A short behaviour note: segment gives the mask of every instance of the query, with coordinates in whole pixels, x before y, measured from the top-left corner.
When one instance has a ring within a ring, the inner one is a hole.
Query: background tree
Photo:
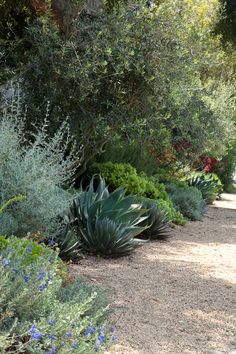
[[[87,162],[102,151],[106,143],[119,136],[124,142],[135,140],[149,151],[155,151],[157,159],[169,155],[173,161],[177,159],[186,163],[207,152],[220,156],[234,131],[233,126],[235,111],[234,85],[224,74],[225,67],[229,64],[227,54],[222,48],[220,37],[213,34],[216,24],[219,20],[220,5],[217,0],[204,1],[180,0],[175,1],[167,0],[150,7],[143,1],[122,3],[107,10],[106,5],[93,12],[87,3],[79,1],[75,12],[76,16],[68,17],[67,32],[63,31],[50,7],[28,25],[24,33],[24,44],[18,43],[18,50],[13,50],[17,65],[11,66],[11,70],[20,81],[24,99],[28,107],[28,127],[33,122],[40,122],[48,100],[50,104],[50,128],[52,133],[61,122],[68,117],[71,129],[81,148],[81,174],[86,168]]]

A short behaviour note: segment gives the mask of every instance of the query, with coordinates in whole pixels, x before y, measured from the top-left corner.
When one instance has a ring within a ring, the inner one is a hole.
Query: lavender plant
[[[88,353],[102,352],[115,338],[113,332],[107,329],[103,317],[108,307],[97,306],[98,292],[88,287],[84,289],[82,283],[78,282],[62,287],[62,279],[58,273],[58,256],[52,250],[50,256],[42,256],[29,265],[25,266],[24,258],[29,256],[32,251],[30,245],[26,248],[20,246],[26,240],[22,239],[17,248],[8,247],[1,252],[0,261],[0,345],[3,352],[16,353],[24,352],[37,354],[70,353]]]
[[[71,194],[63,189],[64,186],[69,186],[76,167],[77,156],[73,147],[73,141],[69,133],[67,122],[64,122],[54,136],[49,138],[47,130],[48,111],[43,124],[39,127],[35,127],[34,132],[30,134],[25,132],[24,115],[20,100],[18,99],[6,104],[2,111],[0,117],[0,200],[2,204],[12,198],[13,196],[21,194],[26,196],[26,200],[12,206],[3,214],[0,226],[0,234],[23,234],[27,232],[38,231],[53,233],[58,225],[57,217],[66,207],[71,198]]]

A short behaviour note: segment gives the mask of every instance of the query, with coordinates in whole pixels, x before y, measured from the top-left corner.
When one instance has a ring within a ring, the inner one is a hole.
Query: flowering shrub
[[[49,247],[46,247],[44,243],[39,244],[29,239],[24,239],[26,238],[21,239],[14,237],[7,238],[4,236],[0,236],[0,251],[2,255],[3,256],[5,252],[8,254],[10,248],[15,251],[14,252],[14,257],[18,258],[18,262],[20,261],[22,265],[28,265],[34,262],[36,262],[39,257],[51,257],[52,253]],[[57,261],[62,267],[63,265],[62,261],[58,258],[57,257]]]
[[[99,300],[100,294],[91,287],[83,287],[83,282],[74,282],[62,288],[62,279],[58,272],[58,255],[50,249],[48,254],[40,257],[29,265],[25,265],[24,259],[34,250],[30,246],[24,247],[24,238],[16,249],[8,246],[1,251],[0,260],[0,306],[1,310],[0,323],[0,345],[3,352],[22,353],[64,353],[91,353],[100,352],[115,339],[113,332],[105,328],[104,316],[108,306],[102,306]],[[22,252],[18,253],[20,247]]]

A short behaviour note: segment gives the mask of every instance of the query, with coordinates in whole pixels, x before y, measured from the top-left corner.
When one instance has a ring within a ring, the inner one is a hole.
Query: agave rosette
[[[98,253],[106,255],[121,255],[129,253],[135,248],[146,241],[134,238],[148,228],[149,225],[141,226],[142,222],[147,219],[146,210],[142,208],[141,204],[135,203],[135,196],[125,196],[125,190],[121,187],[110,193],[104,179],[100,178],[98,186],[95,190],[94,185],[94,178],[92,178],[89,187],[85,190],[81,185],[81,191],[74,200],[67,215],[67,221],[72,226],[76,224],[79,227],[81,242],[86,249],[94,253]]]

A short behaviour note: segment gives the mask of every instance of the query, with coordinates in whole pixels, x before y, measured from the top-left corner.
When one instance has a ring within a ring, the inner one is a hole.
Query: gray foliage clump
[[[47,113],[43,124],[39,127],[35,127],[34,132],[26,135],[24,120],[24,114],[19,100],[13,101],[9,104],[5,105],[1,112],[0,119],[0,201],[3,203],[13,197],[20,194],[26,196],[25,200],[12,206],[1,216],[0,229],[0,234],[18,234],[23,235],[28,232],[41,231],[49,234],[55,232],[59,225],[57,218],[66,207],[71,198],[69,191],[62,188],[70,185],[75,171],[77,158],[73,146],[73,141],[69,134],[67,122],[65,122],[55,134],[49,138],[47,130]]]

